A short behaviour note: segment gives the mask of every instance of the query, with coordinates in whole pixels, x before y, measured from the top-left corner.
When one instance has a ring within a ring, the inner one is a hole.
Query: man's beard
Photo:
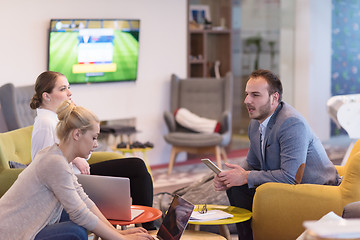
[[[270,98],[266,104],[259,107],[258,109],[259,115],[255,117],[253,117],[253,119],[258,120],[264,120],[270,115],[271,109]]]

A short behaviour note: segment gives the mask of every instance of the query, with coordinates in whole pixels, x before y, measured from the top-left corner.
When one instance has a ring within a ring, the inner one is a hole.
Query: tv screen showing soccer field
[[[70,84],[83,83],[108,82],[123,81],[135,81],[137,76],[139,49],[139,38],[140,20],[118,19],[52,19],[50,22],[50,28],[48,58],[48,70],[53,71],[60,72],[66,76]]]

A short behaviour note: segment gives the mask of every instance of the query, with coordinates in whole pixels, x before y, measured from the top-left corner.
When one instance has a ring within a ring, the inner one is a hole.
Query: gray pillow
[[[10,168],[17,168],[22,169],[27,167],[28,165],[12,161],[9,161],[9,164]]]

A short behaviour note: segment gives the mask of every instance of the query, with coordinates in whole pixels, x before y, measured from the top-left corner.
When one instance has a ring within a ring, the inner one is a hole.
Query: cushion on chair
[[[172,111],[174,111],[180,107],[185,108],[192,112],[197,114],[200,116],[211,119],[218,119],[224,111],[224,103],[225,95],[224,84],[223,80],[215,79],[192,79],[190,80],[183,80],[179,82],[178,91],[178,102],[177,107]]]
[[[199,141],[191,134],[191,140],[185,140],[186,133],[191,133],[195,134],[200,131],[192,129],[183,126],[176,121],[173,113],[180,108],[184,108],[202,118],[211,119],[215,120],[220,123],[219,135],[216,134],[216,139],[210,140],[206,138],[214,135],[209,135],[205,137],[199,136],[201,142],[203,138],[213,146],[214,142],[218,142],[220,147],[226,146],[230,143],[232,132],[232,86],[233,78],[231,73],[227,73],[225,77],[220,79],[210,78],[195,78],[181,79],[177,76],[174,73],[171,78],[170,111],[165,111],[164,116],[165,122],[171,134],[168,134],[164,139],[171,144],[173,143],[178,146],[191,147],[189,142]],[[185,134],[180,137],[172,135],[174,132]],[[196,146],[204,147],[207,143],[196,143]],[[219,136],[223,139],[219,142]]]
[[[220,79],[210,78],[193,78],[181,79],[174,74],[171,77],[170,92],[170,110],[164,113],[164,119],[169,131],[164,137],[165,141],[173,146],[171,152],[169,164],[168,174],[170,174],[177,155],[180,151],[194,154],[205,153],[211,153],[216,155],[218,165],[221,165],[221,154],[226,159],[224,147],[230,143],[232,131],[232,95],[233,91],[232,86],[233,78],[230,72]],[[182,108],[187,109],[191,116],[185,118],[186,122],[191,118],[188,124],[175,119],[174,115],[175,111]],[[219,132],[213,133],[217,125],[221,125]],[[210,123],[210,125],[205,126],[203,122]]]
[[[220,123],[216,120],[203,117],[201,117],[185,108],[179,108],[174,112],[176,122],[181,125],[196,132],[203,133],[207,133],[220,132]]]
[[[171,132],[173,133],[166,134],[164,137],[167,142],[173,145],[178,146],[200,147],[213,146],[218,145],[222,142],[222,138],[223,139],[221,135],[217,133],[193,133],[175,132]]]
[[[24,164],[12,161],[9,161],[9,167],[12,168],[16,168],[23,169],[27,167],[28,165],[29,164]]]

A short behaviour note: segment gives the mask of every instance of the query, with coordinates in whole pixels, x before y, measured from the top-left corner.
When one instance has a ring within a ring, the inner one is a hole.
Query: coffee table
[[[194,225],[195,225],[195,230],[199,230],[201,224],[202,225],[219,225],[220,234],[226,238],[226,239],[231,240],[231,238],[229,230],[227,226],[228,224],[232,224],[246,221],[250,219],[251,219],[252,215],[251,211],[245,209],[232,206],[216,205],[210,205],[210,204],[206,206],[208,210],[221,210],[225,212],[233,215],[234,216],[230,218],[208,221],[189,221],[189,224]],[[198,211],[198,210],[203,208],[203,204],[199,205],[195,205],[195,207],[194,211]]]
[[[124,221],[120,220],[108,219],[108,220],[113,226],[120,225],[125,230],[127,225],[135,224],[139,224],[147,222],[150,222],[160,218],[162,216],[162,212],[159,210],[158,209],[146,206],[136,205],[132,205],[131,208],[133,209],[144,210],[144,212],[142,214],[130,221]],[[97,236],[95,234],[93,240],[97,240],[100,238]]]
[[[155,208],[146,206],[136,205],[132,205],[131,208],[133,209],[144,210],[144,212],[142,214],[130,221],[124,221],[120,220],[108,219],[108,220],[112,225],[116,225],[125,226],[133,224],[139,224],[147,222],[153,221],[160,218],[162,216],[162,212],[159,210]]]

